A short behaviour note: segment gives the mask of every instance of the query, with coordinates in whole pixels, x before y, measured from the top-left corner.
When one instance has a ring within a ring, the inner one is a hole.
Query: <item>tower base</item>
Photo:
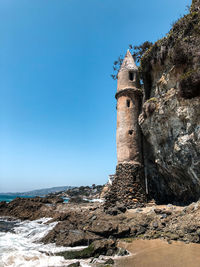
[[[124,204],[127,208],[131,208],[143,206],[143,205],[147,200],[147,198],[145,190],[145,186],[144,171],[143,166],[139,163],[121,163],[117,165],[115,177],[106,196],[105,197],[105,210],[108,208],[113,207],[119,204]]]

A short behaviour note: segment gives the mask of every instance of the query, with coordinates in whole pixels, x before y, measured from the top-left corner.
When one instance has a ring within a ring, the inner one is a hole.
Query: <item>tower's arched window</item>
[[[128,99],[127,98],[126,103],[127,107],[130,107],[130,100]]]
[[[129,80],[132,81],[134,80],[134,73],[133,72],[129,72]]]

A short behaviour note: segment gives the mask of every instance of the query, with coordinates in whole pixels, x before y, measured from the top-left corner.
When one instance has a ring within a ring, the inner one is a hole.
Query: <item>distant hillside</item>
[[[0,193],[2,195],[9,195],[26,196],[42,196],[52,193],[54,193],[69,190],[67,189],[71,189],[74,187],[70,186],[59,186],[61,187],[56,187],[41,189],[35,190],[24,192],[6,193]]]

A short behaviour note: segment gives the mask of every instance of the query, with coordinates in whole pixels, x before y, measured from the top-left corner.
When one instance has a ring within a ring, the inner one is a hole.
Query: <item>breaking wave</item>
[[[38,220],[32,221],[23,221],[25,222],[15,221],[14,224],[14,227],[11,231],[9,228],[9,223],[13,223],[5,220],[5,219],[0,222],[5,222],[8,226],[9,232],[0,232],[0,267],[63,267],[67,265],[76,261],[66,260],[62,257],[53,255],[56,254],[54,253],[73,249],[72,248],[60,247],[56,247],[55,244],[44,244],[37,242],[42,238],[51,230],[52,230],[58,222],[47,223],[49,220],[49,218],[43,218]],[[84,267],[89,266],[86,261],[81,261],[81,266]],[[83,248],[84,247],[77,247],[72,250]]]

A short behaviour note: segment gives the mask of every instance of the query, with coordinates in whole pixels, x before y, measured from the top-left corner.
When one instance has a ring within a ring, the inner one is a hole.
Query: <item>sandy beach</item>
[[[124,257],[117,260],[115,266],[118,267],[200,267],[200,244],[186,244],[182,242],[172,242],[172,244],[168,244],[168,242],[158,239],[155,240],[135,240],[130,243],[121,242],[120,246],[127,249],[131,254],[131,256]]]

